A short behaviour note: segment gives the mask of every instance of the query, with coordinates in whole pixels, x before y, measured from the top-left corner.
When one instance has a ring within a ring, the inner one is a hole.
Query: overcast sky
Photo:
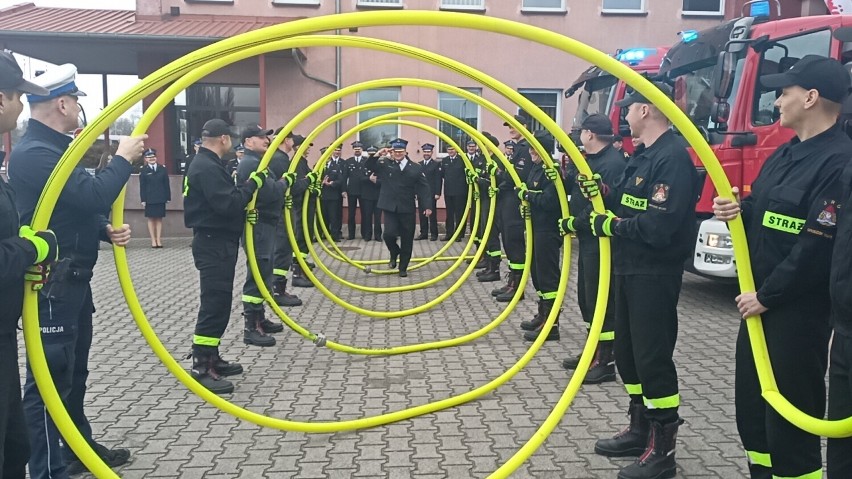
[[[70,5],[68,0],[32,0],[28,2],[24,0],[0,0],[0,9],[23,3],[33,3],[37,6],[44,7],[72,7],[92,9],[135,10],[135,0],[89,0],[74,2]],[[76,82],[79,88],[87,94],[88,98],[81,98],[80,102],[84,107],[89,118],[94,118],[103,107],[102,78],[98,75],[79,75]],[[138,79],[134,77],[110,75],[108,79],[109,100],[114,100],[133,85]],[[26,75],[32,76],[35,71],[49,69],[51,65],[34,59],[30,59],[20,55],[15,55]],[[138,105],[129,112],[132,114],[141,115],[141,105]],[[29,112],[25,102],[25,110],[21,116],[21,120],[29,117]]]

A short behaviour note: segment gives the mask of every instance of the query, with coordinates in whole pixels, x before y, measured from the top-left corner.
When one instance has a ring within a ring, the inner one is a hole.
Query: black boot
[[[567,370],[575,370],[579,363],[581,355],[579,353],[578,355],[564,359],[562,363],[562,367]]]
[[[675,457],[677,430],[684,420],[678,419],[666,424],[655,421],[650,422],[650,432],[646,449],[634,463],[622,469],[618,475],[618,479],[663,479],[675,477],[677,468]]]
[[[488,264],[486,268],[477,273],[477,280],[480,282],[492,282],[500,280],[500,267],[501,259],[498,255],[497,257],[488,257]]]
[[[520,326],[521,329],[525,331],[531,331],[536,330],[541,327],[545,320],[546,316],[542,316],[543,301],[539,299],[538,304],[537,311],[532,320],[528,321],[523,321]]]
[[[243,373],[243,368],[238,362],[230,362],[223,359],[219,354],[218,347],[216,353],[213,364],[215,372],[221,376],[225,377],[237,375]]]
[[[307,278],[305,277],[303,272],[300,266],[294,263],[293,268],[293,275],[292,284],[294,287],[298,287],[307,288],[314,287],[313,283]]]
[[[266,334],[263,328],[264,311],[247,311],[243,313],[245,318],[244,337],[244,343],[262,347],[274,346],[276,342],[275,338]]]
[[[281,332],[285,329],[283,325],[280,321],[274,322],[269,320],[264,317],[261,321],[261,325],[265,333],[276,333]]]
[[[650,427],[649,422],[646,416],[647,411],[644,405],[635,402],[631,402],[629,410],[630,423],[627,428],[617,434],[613,438],[597,440],[595,444],[595,452],[600,455],[611,457],[640,456],[647,447]]]
[[[512,282],[513,278],[511,270],[506,276],[507,280],[506,284],[499,288],[493,289],[490,294],[494,297],[501,295],[512,287]]]
[[[303,301],[295,295],[290,294],[286,291],[287,281],[287,277],[278,277],[273,283],[273,297],[275,301],[279,306],[284,307],[301,306]],[[267,329],[267,331],[273,333],[283,331],[283,326],[279,325],[281,329]]]
[[[234,387],[232,383],[222,378],[216,371],[214,366],[215,352],[193,347],[193,355],[192,353],[193,365],[191,371],[191,376],[198,382],[207,389],[217,395],[225,394],[229,394],[234,391]]]
[[[514,296],[517,289],[521,289],[523,291],[525,285],[521,284],[521,279],[524,271],[513,270],[510,274],[510,288],[494,298],[499,302],[510,302]],[[519,299],[524,300],[523,292],[522,292]]]
[[[478,261],[475,266],[475,269],[479,269],[488,268],[489,266],[488,258],[486,254],[483,254]]]
[[[584,380],[584,384],[597,384],[615,381],[616,377],[615,362],[613,350],[613,341],[603,341],[598,343],[595,356]]]
[[[539,314],[540,325],[536,329],[526,331],[523,336],[524,340],[529,341],[535,341],[541,333],[544,325],[554,305],[554,300],[541,300],[541,308]],[[560,339],[559,328],[559,315],[562,313],[560,308],[554,323],[544,341],[557,341]]]

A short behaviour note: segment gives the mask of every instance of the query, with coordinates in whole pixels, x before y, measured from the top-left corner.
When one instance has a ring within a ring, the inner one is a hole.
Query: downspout
[[[335,81],[331,82],[311,75],[306,71],[298,50],[298,49],[291,49],[291,54],[294,61],[298,67],[302,75],[306,78],[328,86],[336,90],[340,90],[342,79],[342,57],[341,46],[335,47]],[[335,124],[335,137],[339,137],[342,132],[342,126],[339,119]],[[335,113],[340,113],[342,110],[342,99],[338,98],[335,102]],[[341,13],[341,0],[335,0],[335,14]],[[339,35],[341,30],[336,30],[335,34]]]

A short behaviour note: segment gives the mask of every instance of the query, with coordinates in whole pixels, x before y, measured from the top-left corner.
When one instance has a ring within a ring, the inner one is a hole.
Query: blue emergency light
[[[768,1],[760,1],[754,2],[750,4],[750,17],[770,17],[770,2]]]
[[[625,62],[632,65],[636,65],[649,56],[652,56],[656,54],[658,50],[651,48],[635,48],[622,51],[616,55],[616,59],[622,62]]]
[[[681,38],[684,43],[690,43],[698,39],[700,33],[696,30],[685,30],[680,32]]]

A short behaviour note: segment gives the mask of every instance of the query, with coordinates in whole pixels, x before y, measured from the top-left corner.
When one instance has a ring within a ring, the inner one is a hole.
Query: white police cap
[[[45,96],[29,94],[27,97],[29,103],[34,103],[46,101],[62,96],[69,95],[78,97],[87,95],[78,88],[75,82],[77,71],[76,65],[71,64],[64,64],[52,68],[34,78],[32,82],[49,90],[49,94]]]

